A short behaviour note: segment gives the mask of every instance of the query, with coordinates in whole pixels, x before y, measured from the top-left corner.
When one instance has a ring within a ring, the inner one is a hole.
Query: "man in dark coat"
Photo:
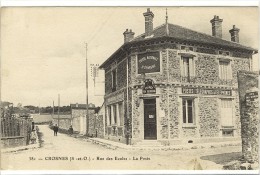
[[[57,136],[58,129],[59,129],[56,123],[55,126],[53,128],[54,132],[54,136]]]
[[[70,136],[71,135],[73,134],[73,129],[72,125],[71,125],[68,131]]]

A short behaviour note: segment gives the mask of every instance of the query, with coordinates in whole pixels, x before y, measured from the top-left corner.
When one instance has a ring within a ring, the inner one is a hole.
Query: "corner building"
[[[109,57],[100,67],[105,70],[105,95],[104,99],[105,107],[105,138],[116,141],[127,143],[126,138],[130,136],[130,144],[156,144],[167,145],[193,143],[216,142],[238,140],[240,139],[240,113],[238,93],[237,74],[238,70],[251,70],[252,66],[252,55],[257,53],[258,50],[239,44],[239,29],[234,25],[230,31],[232,41],[222,40],[222,19],[215,15],[210,22],[212,26],[212,36],[198,32],[173,24],[168,23],[166,15],[166,22],[160,26],[153,28],[153,20],[154,16],[153,12],[148,9],[144,14],[145,20],[145,33],[135,37],[133,31],[128,29],[123,33],[124,37],[124,44]]]

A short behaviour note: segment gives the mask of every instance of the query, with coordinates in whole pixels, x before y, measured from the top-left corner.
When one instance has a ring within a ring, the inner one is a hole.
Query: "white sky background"
[[[61,105],[68,105],[71,103],[86,103],[85,72],[85,42],[88,42],[88,64],[101,64],[118,48],[123,44],[123,33],[127,27],[135,32],[135,36],[144,33],[144,18],[142,13],[146,11],[146,7],[10,7],[2,9],[1,22],[1,46],[2,100],[27,105],[38,105],[43,106],[52,105],[52,99],[57,105],[57,98],[59,93],[61,97]],[[201,32],[206,33],[211,35],[211,24],[209,21],[216,15],[223,19],[222,30],[224,39],[230,40],[230,36],[229,31],[234,23],[240,30],[240,43],[254,48],[258,48],[258,9],[255,7],[206,7],[202,8],[196,7],[168,7],[169,23],[180,25]],[[154,28],[165,22],[165,8],[161,7],[160,8],[150,7],[155,15],[154,20]],[[94,87],[92,78],[89,75],[89,102],[98,105],[103,104],[103,97],[94,95]],[[254,59],[254,70],[258,70],[258,54]],[[98,86],[102,86],[99,82]]]

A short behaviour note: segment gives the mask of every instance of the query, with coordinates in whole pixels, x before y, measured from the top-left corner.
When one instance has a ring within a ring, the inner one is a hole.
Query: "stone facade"
[[[224,57],[230,60],[232,75],[230,81],[222,82],[219,76],[219,60],[220,56],[212,54],[192,52],[189,53],[194,55],[194,61],[195,73],[194,78],[191,82],[183,81],[181,73],[181,62],[182,56],[180,55],[181,51],[177,49],[168,49],[157,47],[160,52],[161,65],[161,69],[160,73],[155,73],[147,74],[145,78],[153,80],[156,86],[157,112],[157,140],[180,140],[184,139],[196,141],[196,139],[202,139],[215,138],[219,140],[222,136],[222,132],[220,107],[220,102],[222,98],[227,98],[232,100],[232,105],[234,109],[233,120],[233,138],[237,138],[240,134],[240,119],[239,102],[237,88],[237,81],[235,77],[238,70],[249,70],[249,59],[226,56]],[[127,65],[126,59],[120,60],[117,70],[117,78],[118,82],[117,91],[112,92],[111,85],[111,77],[110,66],[106,70],[106,95],[105,100],[108,100],[119,93],[124,92],[124,116],[125,122],[129,118],[129,125],[124,124],[124,134],[119,138],[125,138],[127,131],[131,134],[132,144],[144,140],[144,109],[142,89],[143,87],[143,81],[141,75],[137,73],[137,56],[139,52],[135,53],[129,56],[129,61]],[[182,102],[183,96],[195,98],[194,103],[196,103],[195,114],[194,114],[196,122],[194,126],[183,126],[182,119]],[[228,96],[213,94],[214,95],[200,94],[183,94],[182,89],[187,87],[190,88],[214,89],[211,91],[224,90],[230,90],[232,96]],[[113,127],[108,126],[106,119],[105,121],[105,137],[116,141],[116,135],[113,136]],[[127,67],[128,65],[128,98],[126,89],[127,84]],[[232,139],[227,137],[222,139]],[[105,112],[108,109],[105,106]],[[106,112],[105,119],[108,114]],[[129,99],[127,103],[127,98]]]
[[[60,129],[68,130],[72,123],[72,119],[70,114],[66,115],[60,115],[58,120],[58,115],[56,115],[52,116],[53,120],[52,123],[55,124],[53,125],[58,124]]]
[[[217,99],[213,98],[208,98],[204,97],[206,98],[200,98],[199,101],[199,121],[200,127],[199,134],[200,132],[200,137],[215,137],[219,136],[220,124],[220,115],[218,111],[219,107],[217,101]]]
[[[245,160],[249,162],[259,162],[259,98],[258,91],[259,93],[258,83],[258,79],[259,75],[257,73],[246,71],[240,71],[238,74],[238,82],[239,90],[241,118],[241,127],[242,149],[242,154]]]
[[[198,58],[196,62],[195,60],[196,70],[196,83],[205,84],[216,84],[218,79],[218,65],[216,61],[216,56],[207,54],[198,54]]]
[[[104,122],[105,134],[104,138],[116,141],[125,142],[130,139],[132,144],[137,144],[146,140],[156,140],[166,145],[184,143],[194,143],[212,141],[240,140],[240,117],[237,76],[237,72],[243,70],[248,70],[252,67],[251,63],[252,51],[246,49],[234,48],[232,43],[220,44],[220,39],[216,40],[219,44],[213,42],[214,37],[205,36],[204,40],[213,40],[208,44],[193,40],[168,37],[168,35],[157,37],[145,38],[145,35],[124,43],[101,67],[105,70],[105,109]],[[125,122],[121,126],[115,121],[119,114],[119,104],[123,104],[124,116],[120,116]],[[159,27],[153,35],[158,35],[163,33],[164,29]],[[112,89],[114,78],[113,73],[116,73],[116,88]],[[228,117],[228,127],[221,121]],[[204,35],[196,33],[195,37],[201,37]],[[227,115],[221,112],[226,110],[230,112]],[[173,29],[175,25],[170,25]],[[182,32],[180,37],[184,37]],[[152,106],[152,110],[148,109]]]
[[[87,115],[86,109],[78,108],[72,108],[71,111],[71,124],[73,128],[74,131],[79,133],[82,134],[86,134],[86,123],[87,125],[86,117],[86,113]],[[95,109],[89,109],[89,135],[92,136],[92,135],[95,136],[96,134],[96,125],[100,122],[97,122],[96,115],[93,113],[95,113]]]

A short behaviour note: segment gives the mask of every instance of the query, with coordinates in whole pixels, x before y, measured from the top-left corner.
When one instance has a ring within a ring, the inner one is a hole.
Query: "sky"
[[[90,64],[101,64],[123,44],[123,32],[127,29],[132,29],[135,33],[136,37],[144,32],[144,18],[142,13],[146,11],[146,7],[6,7],[1,9],[1,95],[2,101],[7,101],[12,102],[16,105],[21,102],[22,105],[51,106],[53,101],[57,106],[58,94],[60,94],[60,105],[68,105],[71,103],[86,103],[86,55],[88,60],[89,70],[89,102],[99,106],[103,104],[104,84],[104,72],[100,71],[96,81],[95,88],[93,78],[90,74]],[[240,43],[254,48],[258,48],[259,33],[258,32],[258,9],[255,7],[168,7],[169,23],[176,24],[191,29],[211,35],[211,24],[209,21],[216,15],[223,19],[222,29],[223,39],[230,40],[229,30],[235,25],[240,29]],[[154,27],[161,25],[165,22],[165,7],[150,7],[154,14]],[[254,70],[258,70],[258,53],[254,58]],[[86,53],[86,43],[88,43],[87,54]]]

